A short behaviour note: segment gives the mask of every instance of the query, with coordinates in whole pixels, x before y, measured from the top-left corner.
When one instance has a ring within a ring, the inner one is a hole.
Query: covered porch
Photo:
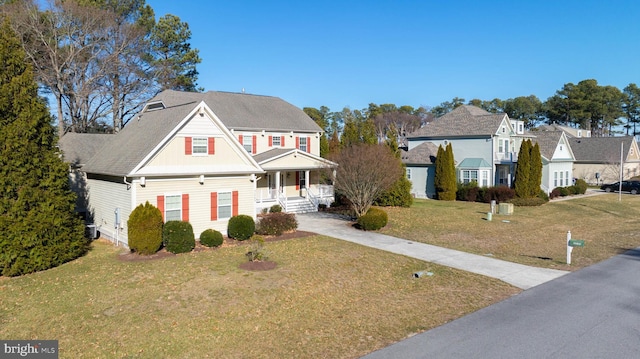
[[[319,205],[323,204],[329,206],[334,200],[333,186],[328,184],[327,173],[332,174],[331,169],[337,167],[335,163],[296,149],[276,149],[253,156],[266,173],[257,179],[255,194],[256,211],[259,213],[264,209],[277,204],[281,206],[285,212],[293,212],[300,213],[317,211]]]

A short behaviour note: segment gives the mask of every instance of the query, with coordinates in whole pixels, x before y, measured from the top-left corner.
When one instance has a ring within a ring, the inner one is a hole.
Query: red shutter
[[[311,137],[307,137],[307,153],[310,153],[311,151]]]
[[[299,149],[300,146],[299,141],[299,137],[296,136],[296,149]]]
[[[272,136],[268,136],[268,146],[271,147],[272,147]]]
[[[243,137],[244,136],[240,135],[238,137],[240,144],[243,144]]]
[[[182,221],[188,222],[189,220],[189,195],[187,194],[183,194],[182,197]]]
[[[281,136],[281,147],[284,147],[285,145],[285,136]]]
[[[300,172],[298,171],[294,172],[296,173],[296,190],[299,190],[300,188]]]
[[[252,138],[252,154],[256,154],[257,144],[257,137],[254,135]]]
[[[210,209],[211,207],[211,219],[212,221],[216,221],[217,219],[218,211],[217,196],[217,192],[211,192],[210,196],[211,200]]]
[[[159,195],[158,197],[157,195],[157,207],[160,211],[162,215],[163,220],[164,222],[165,213],[165,209],[164,211],[165,205],[165,198],[163,195]]]
[[[191,155],[192,153],[192,138],[190,137],[185,137],[185,155]]]
[[[208,140],[208,154],[210,155],[214,155],[215,153],[215,138],[211,137],[209,137]]]
[[[239,203],[238,196],[238,191],[233,191],[232,194],[232,214],[233,216],[237,216],[239,212],[238,207],[238,201]]]

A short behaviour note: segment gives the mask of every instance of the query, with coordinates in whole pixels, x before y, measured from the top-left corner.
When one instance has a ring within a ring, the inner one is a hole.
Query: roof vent
[[[156,102],[151,102],[146,104],[142,112],[151,111],[156,110],[165,109],[166,107],[162,101],[154,101]]]

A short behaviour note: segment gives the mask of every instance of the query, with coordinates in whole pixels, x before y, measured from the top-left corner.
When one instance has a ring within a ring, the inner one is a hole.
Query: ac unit
[[[85,228],[85,236],[90,239],[96,239],[97,237],[97,232],[98,234],[97,228],[95,224],[87,224]]]

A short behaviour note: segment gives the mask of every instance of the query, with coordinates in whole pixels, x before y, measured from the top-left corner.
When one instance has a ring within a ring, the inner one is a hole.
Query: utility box
[[[499,214],[502,215],[511,215],[513,214],[514,206],[512,203],[500,203],[499,206]]]

